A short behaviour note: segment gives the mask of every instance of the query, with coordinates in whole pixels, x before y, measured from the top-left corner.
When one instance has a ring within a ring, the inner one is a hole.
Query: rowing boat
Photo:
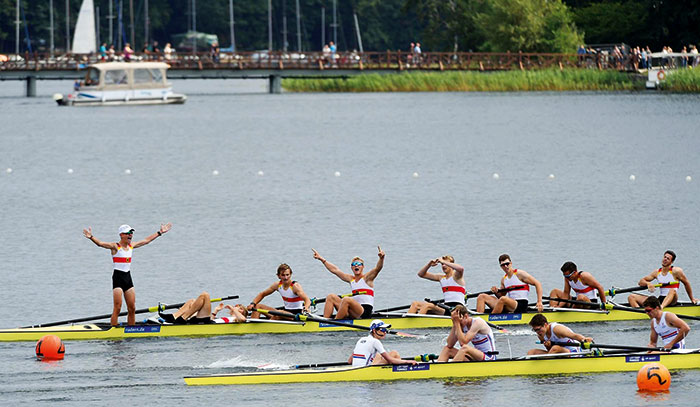
[[[78,324],[47,327],[0,329],[0,342],[25,341],[35,341],[48,334],[59,336],[63,340],[119,340],[129,338],[158,337],[188,337],[255,334],[310,333],[353,330],[353,328],[334,325],[322,322],[274,321],[257,319],[242,323],[224,323],[181,325],[164,325],[152,323],[113,327],[106,323]],[[375,315],[371,319],[343,320],[343,322],[368,328],[373,318],[381,318],[394,329],[399,330],[438,328],[448,328],[452,326],[452,320],[447,316],[387,313]],[[559,309],[543,311],[549,322],[573,323],[582,322],[597,322],[631,320],[649,320],[645,314],[619,310],[605,311]],[[527,324],[537,312],[533,311],[520,314],[473,314],[497,325],[510,325]],[[666,311],[693,316],[700,316],[700,307],[692,304],[665,308]]]
[[[672,353],[661,354],[636,353],[621,355],[599,356],[588,355],[581,357],[562,356],[552,357],[528,357],[479,362],[422,363],[414,365],[392,365],[357,367],[348,366],[319,369],[303,369],[195,376],[185,377],[186,385],[234,385],[357,381],[380,381],[459,378],[484,378],[500,376],[548,375],[637,371],[648,362],[660,362],[670,370],[700,368],[700,349],[687,349]]]

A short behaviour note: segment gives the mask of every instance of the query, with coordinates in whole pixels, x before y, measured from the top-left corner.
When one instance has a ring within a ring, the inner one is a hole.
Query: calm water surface
[[[135,252],[133,270],[138,308],[185,300],[206,289],[214,296],[240,295],[245,303],[275,279],[276,266],[286,261],[311,297],[349,289],[312,258],[311,247],[348,271],[350,259],[357,254],[373,265],[378,244],[387,252],[385,267],[376,282],[377,306],[393,306],[440,294],[436,284],[416,277],[415,272],[431,258],[448,253],[465,266],[469,291],[481,291],[499,282],[498,256],[507,251],[517,266],[538,277],[547,291],[562,285],[559,267],[567,259],[594,273],[604,286],[626,287],[659,266],[664,249],[677,251],[676,265],[685,269],[700,298],[699,206],[700,144],[697,128],[700,97],[651,93],[537,93],[265,94],[262,82],[175,82],[175,89],[190,95],[184,106],[101,108],[57,108],[49,95],[70,90],[70,83],[39,83],[40,98],[22,99],[18,83],[0,83],[0,204],[3,209],[0,228],[2,328],[110,312],[111,306],[110,253],[85,240],[80,230],[90,225],[99,239],[115,241],[119,224],[130,223],[139,239],[153,233],[161,222],[174,222],[172,232]],[[34,343],[0,343],[0,404],[203,404],[281,405],[300,399],[311,405],[378,403],[396,405],[489,403],[531,406],[561,402],[582,406],[610,399],[620,406],[697,404],[700,370],[675,373],[671,393],[649,397],[636,393],[635,373],[549,377],[383,383],[354,383],[243,387],[186,388],[182,376],[346,359],[360,333],[333,334],[68,342],[66,360],[49,364],[34,361]],[[615,324],[579,324],[573,328],[607,342],[643,345],[648,341],[648,322],[626,322]],[[447,331],[427,330],[419,339],[387,339],[386,346],[407,355],[439,351]],[[510,335],[496,334],[501,353],[519,355],[536,346],[534,336],[523,326]],[[689,346],[700,347],[700,324],[693,323]]]

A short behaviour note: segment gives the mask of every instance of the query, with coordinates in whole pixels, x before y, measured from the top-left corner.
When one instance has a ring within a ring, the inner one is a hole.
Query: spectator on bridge
[[[585,58],[586,53],[586,49],[584,44],[581,44],[577,51],[578,59],[578,65],[581,66],[582,66]]]
[[[219,54],[219,46],[217,42],[215,42],[211,44],[210,49],[210,56],[211,58],[214,63],[218,63],[220,59]]]
[[[691,60],[692,66],[692,67],[696,67],[700,62],[700,56],[698,56],[698,50],[696,46],[694,45],[690,45],[690,53],[693,54],[692,61]]]
[[[337,62],[337,48],[336,44],[332,41],[330,41],[329,44],[329,46],[331,54],[331,60],[333,65],[336,66]]]
[[[166,43],[166,44],[163,51],[164,55],[166,61],[170,61],[172,57],[172,55],[174,51],[171,47],[171,45],[170,43]]]
[[[149,45],[148,43],[144,43],[142,50],[142,52],[143,58],[147,60],[150,59],[151,50]]]
[[[421,47],[419,42],[418,41],[413,49],[413,60],[414,64],[419,65],[421,62],[421,56],[422,52]]]
[[[326,67],[330,67],[330,55],[331,53],[330,48],[328,44],[324,44],[323,48],[322,49],[322,63],[326,65]]]
[[[100,47],[99,50],[100,55],[100,59],[102,62],[106,61],[107,56],[107,52],[106,43],[103,42]]]
[[[413,61],[414,52],[415,44],[414,42],[411,42],[409,48],[408,54],[406,62],[407,63],[407,67],[410,68],[411,64]]]
[[[107,52],[108,54],[108,60],[110,61],[114,61],[116,52],[115,53],[115,48],[113,44],[111,44]]]
[[[123,52],[123,57],[125,62],[130,62],[132,58],[134,52],[132,48],[130,47],[130,43],[126,43],[123,49],[122,54]]]
[[[151,49],[154,55],[159,55],[160,53],[159,45],[158,41],[153,41]],[[159,59],[158,57],[157,59]]]

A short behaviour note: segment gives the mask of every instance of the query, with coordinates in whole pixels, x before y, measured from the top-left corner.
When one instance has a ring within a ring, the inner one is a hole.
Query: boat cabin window
[[[153,78],[153,81],[157,83],[161,83],[163,80],[163,74],[161,70],[159,69],[149,69],[150,72]]]
[[[90,68],[88,70],[84,80],[84,86],[97,86],[99,83],[100,73],[98,69]]]
[[[154,80],[150,71],[151,70],[145,69],[136,69],[133,71],[134,77],[134,83],[136,84],[152,83]]]
[[[110,70],[105,72],[105,85],[113,85],[128,84],[128,78],[126,70]]]

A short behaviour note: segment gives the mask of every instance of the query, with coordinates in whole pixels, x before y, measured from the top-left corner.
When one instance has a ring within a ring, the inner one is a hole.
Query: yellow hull
[[[255,334],[307,333],[355,330],[352,328],[314,322],[294,322],[279,321],[275,322],[251,322],[239,324],[160,325],[140,325],[129,327],[111,327],[107,324],[81,324],[50,327],[5,329],[0,330],[0,342],[17,341],[35,341],[48,334],[56,335],[65,340],[118,340],[128,338],[159,337],[186,337]],[[581,322],[598,322],[628,320],[648,320],[646,314],[615,310],[608,312],[549,311],[544,313],[550,322],[574,323]],[[451,320],[447,317],[421,317],[415,316],[395,317],[380,317],[392,326],[393,330],[406,330],[451,327]],[[486,320],[502,326],[527,324],[536,313],[531,312],[520,314],[509,314],[481,315]],[[700,306],[667,307],[667,311],[700,317]],[[367,328],[371,324],[371,319],[343,321]]]
[[[700,369],[700,354],[697,349],[692,353],[680,353],[651,355],[646,353],[615,356],[595,356],[556,358],[551,359],[541,358],[514,360],[515,359],[477,362],[423,363],[413,366],[408,365],[355,367],[348,366],[333,368],[309,370],[302,369],[272,372],[264,372],[185,377],[186,385],[233,385],[327,382],[362,381],[418,380],[423,379],[472,378],[484,378],[500,376],[549,375],[630,371],[638,371],[645,363],[660,362],[670,370],[681,369]]]

